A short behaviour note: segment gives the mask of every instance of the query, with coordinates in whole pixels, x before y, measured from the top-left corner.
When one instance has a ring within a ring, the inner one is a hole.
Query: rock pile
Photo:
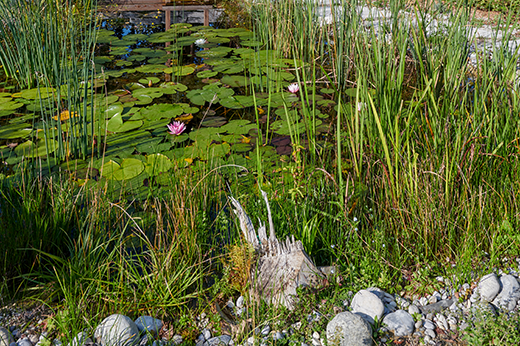
[[[491,274],[486,275],[471,285],[466,283],[455,288],[448,278],[437,277],[438,282],[445,287],[428,296],[408,298],[390,294],[375,287],[368,288],[355,293],[349,292],[350,299],[343,301],[343,307],[336,311],[336,315],[323,315],[315,311],[306,318],[310,325],[325,317],[329,320],[326,330],[313,332],[311,337],[302,346],[322,346],[327,339],[327,345],[353,346],[358,345],[374,345],[373,329],[377,331],[379,344],[383,344],[396,337],[420,338],[426,344],[435,345],[440,334],[460,333],[479,319],[486,318],[486,314],[515,313],[519,310],[520,288],[518,273],[512,269],[509,273]],[[124,315],[114,314],[106,318],[92,331],[78,333],[67,346],[178,346],[183,340],[179,334],[167,339],[160,338],[163,321],[149,316],[140,316],[135,321]],[[231,335],[214,335],[214,331],[210,330],[209,320],[204,314],[196,320],[201,332],[196,341],[197,346],[237,345],[248,346],[257,345],[268,345],[273,341],[290,338],[294,331],[303,327],[301,322],[296,323],[286,330],[272,330],[270,325],[264,324],[251,331],[244,340],[234,340]],[[21,325],[7,325],[0,327],[0,346],[62,346],[62,340],[48,340],[45,332],[39,333],[20,332]],[[243,297],[239,297],[236,302],[230,301],[226,307],[231,309],[237,320],[244,319],[248,314]],[[7,316],[2,316],[0,322],[9,322]]]

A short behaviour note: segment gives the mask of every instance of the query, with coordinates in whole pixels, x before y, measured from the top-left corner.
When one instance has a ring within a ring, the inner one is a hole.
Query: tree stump
[[[279,241],[276,237],[269,204],[266,192],[260,191],[267,205],[269,229],[269,237],[267,237],[265,224],[260,221],[260,226],[257,233],[255,230],[251,220],[237,200],[232,197],[230,199],[235,209],[233,210],[239,220],[241,229],[247,242],[253,246],[258,255],[258,261],[251,274],[252,282],[250,293],[253,297],[260,298],[271,304],[276,305],[282,304],[289,309],[293,309],[297,300],[297,288],[303,286],[313,286],[320,282],[323,276],[304,250],[302,242],[295,240],[294,236],[287,237],[285,241]]]

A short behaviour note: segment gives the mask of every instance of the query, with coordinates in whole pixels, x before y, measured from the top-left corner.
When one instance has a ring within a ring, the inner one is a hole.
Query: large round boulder
[[[102,346],[131,346],[136,345],[139,341],[139,330],[133,320],[126,316],[118,314],[113,314],[104,319],[96,329],[94,335],[96,342]]]

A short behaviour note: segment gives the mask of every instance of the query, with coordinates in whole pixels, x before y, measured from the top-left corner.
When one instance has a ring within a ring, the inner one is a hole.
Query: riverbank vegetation
[[[315,297],[333,296],[330,309],[351,291],[372,286],[413,296],[435,290],[432,277],[452,277],[455,283],[469,282],[492,268],[513,267],[520,251],[519,110],[517,70],[518,51],[496,42],[492,52],[484,52],[467,24],[472,18],[470,8],[461,3],[445,22],[431,21],[436,13],[398,1],[390,1],[386,19],[378,15],[366,20],[355,10],[357,1],[343,0],[325,21],[319,2],[253,2],[246,8],[252,29],[229,30],[176,25],[167,34],[132,33],[133,38],[117,37],[105,28],[95,32],[94,4],[84,1],[55,9],[55,1],[47,1],[41,13],[31,9],[13,22],[13,9],[20,10],[24,1],[0,8],[0,19],[7,24],[0,33],[4,73],[0,94],[0,151],[2,188],[0,194],[0,269],[2,298],[30,296],[50,303],[59,311],[54,318],[55,332],[73,336],[114,311],[129,315],[145,313],[172,321],[172,328],[192,340],[195,334],[191,316],[248,291],[243,282],[251,258],[235,249],[244,243],[229,207],[228,196],[238,198],[253,220],[266,220],[266,211],[258,190],[267,191],[278,236],[294,235],[318,265],[336,265],[339,274]],[[144,59],[160,59],[140,66],[134,55],[147,39],[153,49]],[[250,300],[259,318],[273,318],[275,311]],[[128,78],[138,74],[140,86],[125,82],[110,90],[116,77]],[[187,125],[177,134],[169,134],[166,127],[173,119]],[[502,28],[502,43],[512,37],[511,16]],[[43,32],[55,33],[38,45]],[[168,71],[161,58],[174,63]],[[172,40],[170,48],[156,46]]]

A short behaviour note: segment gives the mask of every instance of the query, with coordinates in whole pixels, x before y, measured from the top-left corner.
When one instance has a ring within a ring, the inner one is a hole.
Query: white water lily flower
[[[208,42],[206,40],[205,38],[199,38],[201,39],[197,39],[194,43],[195,45],[200,46]]]
[[[293,83],[288,86],[288,91],[294,94],[298,92],[299,90],[299,84],[297,83]]]

